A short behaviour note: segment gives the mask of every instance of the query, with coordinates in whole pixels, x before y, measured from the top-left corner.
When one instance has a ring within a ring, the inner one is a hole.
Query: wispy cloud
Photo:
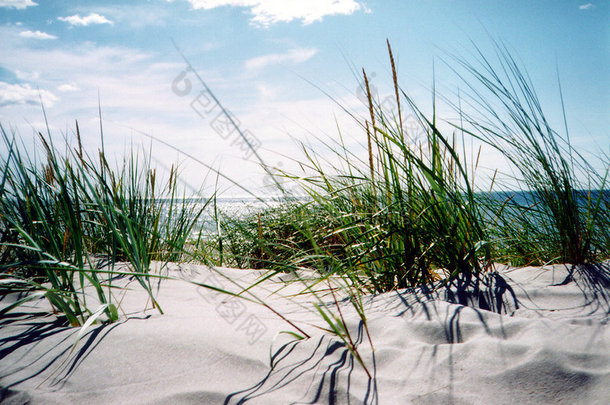
[[[65,83],[67,84],[63,84],[57,87],[57,90],[61,92],[72,92],[80,90],[81,89],[77,86],[73,84]]]
[[[46,90],[40,90],[32,88],[29,84],[11,84],[4,82],[0,82],[0,106],[14,105],[19,104],[39,104],[41,99],[46,107],[52,107],[59,99],[54,94]]]
[[[87,16],[83,17],[77,14],[71,16],[63,17],[58,17],[58,20],[66,22],[72,25],[79,26],[87,26],[93,24],[112,24],[112,22],[105,17],[96,13],[92,13]]]
[[[304,25],[310,24],[314,22],[322,20],[324,16],[333,15],[349,15],[363,8],[363,6],[354,0],[285,0],[281,1],[275,0],[188,0],[194,9],[212,9],[218,7],[225,6],[242,7],[249,8],[253,17],[251,21],[253,25],[267,27],[272,24],[280,22],[289,22],[295,20],[301,20]]]
[[[587,10],[592,9],[596,6],[594,4],[590,3],[585,3],[587,4],[580,5],[579,8],[581,10]]]
[[[42,40],[57,39],[57,37],[55,36],[38,30],[34,31],[27,30],[19,33],[19,36],[26,38]]]
[[[98,106],[97,95],[99,90],[103,108],[130,112],[125,114],[115,114],[113,118],[129,122],[141,129],[153,128],[151,115],[159,118],[155,123],[161,125],[169,109],[176,117],[182,113],[189,118],[193,112],[188,106],[184,107],[184,100],[174,96],[168,101],[166,95],[171,94],[171,82],[183,67],[183,63],[155,63],[151,55],[134,48],[100,46],[91,42],[85,42],[69,48],[59,47],[31,47],[20,41],[6,44],[6,52],[0,52],[2,68],[10,72],[31,72],[43,69],[39,79],[29,84],[20,83],[19,87],[0,86],[0,94],[5,108],[0,108],[0,121],[14,121],[26,111],[29,118],[38,116],[39,106],[37,85],[39,86],[45,107],[54,106],[47,111],[50,121],[67,117],[80,119],[88,114],[95,116]],[[11,29],[0,26],[0,39]],[[175,119],[174,123],[178,126],[182,123]],[[13,83],[9,79],[4,82]],[[122,144],[122,138],[117,143]]]
[[[96,6],[96,12],[102,15],[113,23],[117,24],[123,27],[127,26],[139,29],[150,26],[166,26],[168,23],[175,24],[171,19],[170,8],[157,3],[147,2],[143,3],[139,2],[125,2],[121,4],[113,3],[105,6],[101,4]]]
[[[40,77],[40,72],[34,71],[27,71],[15,70],[15,72],[14,72],[18,79],[28,81],[34,81],[39,79]]]
[[[0,0],[0,7],[11,8],[20,9],[24,9],[30,6],[37,6],[37,3],[36,3],[31,0]]]
[[[306,61],[313,57],[317,53],[317,49],[309,48],[303,49],[292,49],[285,53],[268,54],[250,59],[245,62],[245,66],[247,70],[251,70],[260,69],[270,65],[287,63],[294,64],[298,64]]]

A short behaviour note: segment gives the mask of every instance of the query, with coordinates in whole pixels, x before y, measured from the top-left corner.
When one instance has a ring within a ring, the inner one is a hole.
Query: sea
[[[205,207],[202,215],[191,233],[195,236],[201,233],[208,235],[214,235],[217,231],[217,226],[215,220],[215,211],[229,217],[237,219],[251,215],[269,208],[277,207],[286,202],[285,199],[274,197],[267,198],[259,197],[218,197],[215,201],[203,198],[191,198],[182,200],[191,206],[191,211],[196,212]],[[481,193],[477,195],[482,199],[487,199],[501,204],[509,200],[511,204],[527,207],[536,206],[538,198],[536,192],[526,191],[501,191],[503,192]],[[585,206],[588,200],[595,201],[601,197],[602,207],[610,207],[610,190],[605,190],[600,197],[601,190],[588,191],[580,190],[576,192],[576,197],[581,206]],[[298,202],[308,202],[308,197],[292,197],[289,201]]]

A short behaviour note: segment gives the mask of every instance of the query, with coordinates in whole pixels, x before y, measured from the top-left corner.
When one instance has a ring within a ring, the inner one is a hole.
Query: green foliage
[[[401,123],[384,111],[379,104],[370,99],[374,135],[369,134],[369,166],[339,143],[330,149],[338,161],[335,172],[330,173],[322,165],[316,151],[305,149],[308,160],[298,163],[309,168],[315,174],[304,179],[302,184],[308,195],[308,201],[300,205],[284,206],[260,213],[257,218],[234,220],[225,223],[225,234],[234,238],[232,253],[238,265],[282,268],[281,265],[303,266],[345,274],[356,284],[378,292],[419,285],[433,280],[438,276],[434,270],[442,268],[451,278],[463,273],[482,271],[490,261],[487,235],[467,170],[452,141],[440,133],[433,118],[428,120],[410,100],[406,99],[427,130],[425,141],[417,147],[409,143]],[[368,122],[361,127],[370,128]]]
[[[486,143],[503,154],[520,175],[516,180],[522,191],[520,201],[509,199],[502,203],[502,210],[497,213],[499,226],[496,230],[508,244],[507,253],[520,263],[535,263],[554,262],[581,264],[599,261],[607,257],[609,249],[608,242],[610,223],[607,209],[610,203],[610,195],[607,185],[609,171],[608,158],[599,161],[605,172],[599,172],[590,164],[594,159],[586,159],[571,145],[566,116],[564,109],[564,134],[560,133],[551,127],[527,73],[502,45],[496,43],[496,66],[480,52],[478,60],[473,63],[458,59],[458,63],[464,70],[462,77],[472,92],[468,104],[476,107],[474,112],[466,113],[459,109],[462,120],[459,129]],[[563,108],[563,99],[560,86],[559,96]]]
[[[42,291],[53,307],[65,315],[71,325],[82,325],[91,314],[84,291],[87,284],[93,287],[109,321],[117,320],[118,315],[116,306],[112,301],[112,264],[118,261],[128,261],[132,267],[134,277],[149,294],[153,303],[157,307],[148,275],[152,260],[166,261],[179,259],[183,253],[186,241],[203,208],[194,213],[188,203],[177,199],[176,172],[173,168],[170,178],[163,189],[159,190],[160,183],[147,158],[142,158],[133,152],[118,170],[112,170],[102,151],[96,160],[81,149],[80,135],[77,124],[76,131],[79,148],[74,150],[67,148],[63,155],[53,144],[50,136],[38,135],[45,154],[43,162],[16,140],[15,134],[10,135],[0,126],[8,154],[0,163],[3,170],[0,191],[0,278],[13,289],[31,289]]]
[[[567,134],[563,137],[551,129],[529,80],[506,51],[499,48],[500,66],[496,72],[482,56],[482,72],[462,61],[458,62],[480,85],[464,82],[473,95],[467,102],[484,116],[475,119],[456,105],[461,125],[452,124],[456,131],[445,135],[436,119],[435,102],[431,116],[425,115],[398,85],[390,49],[398,115],[385,109],[380,102],[372,98],[368,88],[368,79],[364,73],[365,92],[368,96],[369,118],[359,123],[366,136],[368,154],[357,155],[345,146],[342,137],[327,147],[333,158],[323,158],[321,152],[304,147],[306,159],[296,162],[311,174],[304,178],[286,173],[282,175],[298,180],[308,196],[305,202],[292,201],[250,216],[223,220],[223,233],[232,265],[288,271],[300,266],[317,269],[323,274],[335,272],[345,275],[354,285],[376,292],[420,285],[441,278],[452,278],[486,270],[493,261],[521,265],[554,262],[584,263],[602,260],[608,257],[610,194],[607,189],[608,172],[600,174],[571,147]],[[467,155],[465,144],[469,140],[481,140],[502,152],[520,175],[516,182],[520,189],[493,182],[491,190],[483,191],[475,182],[478,157]],[[417,118],[424,134],[415,141],[402,122],[401,104]],[[490,100],[482,92],[481,87],[489,92]]]

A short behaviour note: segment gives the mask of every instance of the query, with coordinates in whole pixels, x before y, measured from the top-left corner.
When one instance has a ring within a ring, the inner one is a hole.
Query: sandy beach
[[[0,332],[0,400],[6,404],[106,404],[111,403],[126,404],[359,404],[606,404],[610,399],[610,334],[608,328],[608,287],[598,275],[608,273],[608,263],[569,276],[569,267],[561,265],[500,270],[485,282],[478,293],[453,286],[426,294],[420,290],[400,290],[362,298],[374,351],[350,302],[339,303],[372,380],[337,337],[321,329],[325,324],[313,310],[311,297],[301,293],[300,283],[286,284],[291,275],[277,275],[255,287],[255,293],[312,337],[298,341],[281,331],[296,331],[267,308],[180,280],[162,280],[157,296],[165,315],[151,308],[143,289],[135,288],[121,298],[121,320],[117,323],[91,326],[74,347],[79,329],[67,327],[60,317],[50,314],[47,300],[34,301],[2,317]],[[204,266],[171,264],[167,274],[227,289],[228,280]],[[263,272],[220,268],[216,271],[246,284],[256,280]],[[2,309],[15,300],[16,294],[5,295],[0,303]],[[331,309],[335,304],[327,294],[328,301]]]

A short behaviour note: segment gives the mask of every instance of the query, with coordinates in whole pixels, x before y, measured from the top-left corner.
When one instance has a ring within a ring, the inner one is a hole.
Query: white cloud
[[[82,17],[77,14],[71,16],[65,17],[58,17],[58,20],[66,22],[72,25],[87,26],[93,24],[114,24],[105,17],[96,13],[92,13],[87,16]]]
[[[170,11],[168,7],[160,7],[157,5],[152,5],[148,2],[141,4],[133,4],[136,2],[124,2],[124,4],[96,5],[96,9],[97,13],[102,15],[112,23],[116,23],[122,26],[128,26],[132,28],[141,29],[148,26],[165,26],[169,23],[172,24]]]
[[[52,39],[56,39],[57,37],[53,35],[44,32],[38,31],[40,30],[34,31],[27,30],[19,33],[19,36],[26,38],[44,40]]]
[[[22,105],[27,104],[39,104],[41,97],[45,107],[52,107],[59,99],[52,93],[48,91],[35,89],[28,84],[20,85],[22,84],[11,84],[4,82],[0,82],[0,106],[14,105],[18,104]]]
[[[191,72],[192,90],[188,95],[180,96],[172,92],[172,83],[185,68],[181,59],[156,61],[157,54],[149,54],[134,48],[101,46],[92,42],[83,42],[70,47],[30,47],[22,41],[8,42],[0,54],[0,63],[7,71],[40,72],[40,80],[35,81],[41,88],[53,91],[55,98],[45,92],[41,92],[49,122],[59,128],[52,136],[61,136],[61,130],[71,131],[77,119],[85,144],[94,149],[99,146],[98,95],[99,90],[105,136],[106,150],[119,158],[133,145],[149,145],[151,141],[135,130],[147,132],[215,167],[220,167],[223,173],[249,188],[261,187],[264,173],[254,162],[243,160],[243,152],[233,138],[223,140],[211,126],[212,116],[201,117],[190,104],[200,93],[201,87]],[[250,75],[245,78],[228,77],[223,69],[210,68],[199,72],[225,105],[241,122],[242,129],[251,131],[264,145],[261,149],[261,154],[276,150],[297,156],[300,149],[286,141],[284,127],[293,131],[295,136],[300,136],[309,125],[293,125],[288,117],[298,117],[295,122],[310,118],[323,132],[336,133],[335,118],[328,107],[329,101],[323,98],[320,104],[313,100],[302,103],[293,102],[302,98],[291,83],[286,87],[258,88]],[[1,85],[1,93],[0,122],[13,124],[23,135],[31,131],[30,123],[40,131],[46,124],[40,122],[41,113],[36,84],[16,86]],[[202,183],[202,167],[159,143],[153,142],[153,156],[168,167],[173,163],[180,162],[184,179],[197,188]],[[0,38],[13,35],[16,31],[15,27],[0,26]],[[271,165],[283,160],[285,169],[291,163],[275,155],[264,157]],[[267,111],[270,102],[280,103],[285,107]],[[66,84],[79,87],[79,91],[63,92]],[[231,189],[233,195],[243,195],[243,190]],[[218,187],[227,188],[231,184],[223,184],[221,179]],[[291,54],[280,50],[279,54]]]
[[[63,84],[57,87],[57,90],[61,92],[72,92],[80,90],[81,89],[77,86],[72,84],[65,83],[67,84]]]
[[[243,0],[188,0],[194,9],[211,9],[223,6],[244,7],[249,9],[253,16],[251,22],[255,25],[266,27],[274,23],[283,22],[289,22],[293,20],[301,20],[304,25],[310,24],[316,21],[322,20],[324,16],[331,15],[349,15],[363,8],[363,6],[354,0]]]
[[[24,9],[30,6],[37,6],[37,3],[36,3],[31,0],[0,0],[0,7],[12,8],[11,7],[18,9]]]
[[[585,3],[587,4],[580,5],[579,8],[581,10],[586,10],[591,9],[595,7],[592,3]]]
[[[40,72],[34,71],[29,72],[17,70],[15,70],[15,75],[16,75],[18,79],[28,81],[34,81],[39,79],[40,77]]]
[[[273,87],[263,83],[261,83],[257,85],[258,90],[263,100],[264,99],[271,100],[271,99],[275,99],[277,95],[277,90]]]
[[[317,49],[309,48],[307,49],[293,49],[281,54],[270,54],[250,59],[245,62],[245,66],[247,70],[261,69],[269,65],[287,63],[298,64],[307,61],[317,53]]]

